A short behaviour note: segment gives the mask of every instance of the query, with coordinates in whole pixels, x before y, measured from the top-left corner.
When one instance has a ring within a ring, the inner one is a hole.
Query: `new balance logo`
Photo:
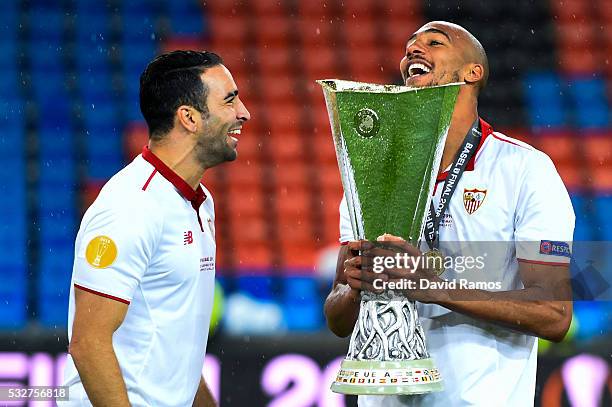
[[[184,233],[184,245],[192,244],[193,242],[193,235],[192,231],[187,231],[185,232]]]

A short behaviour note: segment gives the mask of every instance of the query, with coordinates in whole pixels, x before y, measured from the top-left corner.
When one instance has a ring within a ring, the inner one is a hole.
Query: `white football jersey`
[[[207,342],[209,324],[213,302],[215,267],[214,206],[211,195],[201,186],[195,191],[146,147],[143,153],[110,180],[84,216],[75,243],[75,254],[69,308],[68,334],[71,338],[75,309],[74,290],[78,289],[129,304],[125,319],[113,336],[114,347],[132,406],[180,406],[191,405],[200,382]],[[68,356],[64,384],[70,387],[70,401],[60,405],[90,405],[72,358]]]
[[[550,158],[545,154],[522,142],[493,131],[490,125],[481,120],[482,138],[477,150],[460,179],[439,228],[440,248],[444,255],[452,255],[461,252],[461,242],[487,242],[482,245],[488,252],[483,273],[478,280],[500,284],[493,290],[503,291],[523,288],[518,273],[518,261],[535,263],[566,264],[570,261],[569,252],[573,235],[575,217],[568,193]],[[445,391],[421,396],[360,396],[359,406],[503,406],[532,405],[534,401],[537,355],[537,338],[510,330],[451,311],[438,305],[417,303],[430,353],[444,380]],[[340,242],[354,240],[346,202],[343,198],[340,208]],[[447,174],[443,172],[438,178],[433,198],[434,207],[437,207]],[[448,269],[442,276],[448,280],[461,278],[461,273],[454,269]],[[421,250],[427,251],[427,243],[422,243]]]

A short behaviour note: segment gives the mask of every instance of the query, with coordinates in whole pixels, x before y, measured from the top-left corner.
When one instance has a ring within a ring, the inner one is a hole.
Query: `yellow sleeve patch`
[[[85,254],[87,262],[93,267],[102,269],[110,266],[115,260],[117,256],[117,248],[115,242],[110,238],[106,236],[96,236],[88,243]]]

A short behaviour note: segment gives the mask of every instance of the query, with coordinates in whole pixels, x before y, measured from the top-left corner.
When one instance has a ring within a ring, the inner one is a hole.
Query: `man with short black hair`
[[[83,218],[75,243],[75,256],[69,306],[69,356],[65,372],[65,385],[70,386],[70,401],[59,405],[134,406],[216,406],[215,402],[201,375],[205,353],[214,292],[215,250],[214,207],[211,195],[200,183],[205,170],[221,163],[236,159],[237,136],[250,115],[239,97],[236,84],[219,56],[211,52],[175,51],[157,57],[147,67],[140,78],[140,107],[149,128],[150,142],[135,160],[109,180]]]

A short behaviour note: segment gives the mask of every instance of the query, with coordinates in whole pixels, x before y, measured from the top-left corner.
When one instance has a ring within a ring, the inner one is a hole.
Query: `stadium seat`
[[[264,195],[259,181],[249,185],[237,185],[232,182],[229,183],[225,193],[218,196],[219,197],[223,196],[230,210],[231,219],[232,225],[236,228],[242,228],[238,218],[233,216],[240,216],[262,218],[266,215],[267,201],[267,196]]]
[[[601,63],[601,57],[597,48],[587,49],[578,48],[559,48],[559,65],[562,73],[573,75],[581,75],[586,76],[590,75],[594,72],[598,72],[602,68]]]
[[[576,124],[581,128],[606,128],[609,124],[609,105],[606,98],[606,87],[602,78],[574,78],[569,81],[568,92],[574,105],[576,120]]]
[[[524,86],[530,121],[531,125],[536,128],[552,128],[561,127],[566,124],[566,117],[562,95],[565,90],[558,76],[551,72],[542,72],[540,73],[530,73],[525,79]]]
[[[77,81],[78,90],[85,104],[97,104],[104,103],[108,104],[112,103],[112,74],[106,60],[106,55],[96,52],[95,55],[100,55],[103,57],[94,63],[79,68],[79,75]]]
[[[276,73],[283,73],[290,71],[292,62],[292,50],[282,47],[269,47],[267,48],[260,48],[258,52],[259,56],[259,61],[261,69],[266,72],[266,75],[272,76]]]
[[[248,26],[246,23],[246,18],[240,13],[236,14],[230,13],[224,13],[212,17],[210,23],[210,33],[213,41],[219,41],[219,49],[223,45],[223,58],[229,62],[236,59],[227,57],[233,51],[240,52],[247,43],[247,34]],[[211,6],[209,1],[207,8]],[[239,61],[243,58],[237,58]],[[228,1],[227,4],[232,3]],[[218,3],[224,3],[223,1]]]
[[[167,2],[171,25],[171,29],[174,34],[182,35],[187,34],[196,34],[201,35],[207,33],[207,26],[204,13],[203,14],[200,2],[193,0],[189,0],[187,1],[174,2],[174,1]]]
[[[0,293],[0,301],[3,305],[0,308],[0,331],[5,330],[18,331],[24,327],[25,327],[27,316],[27,299],[25,289],[22,285],[22,287],[14,287],[10,293]]]
[[[267,17],[260,16],[260,20],[258,22],[258,28],[255,33],[255,38],[260,47],[283,47],[288,48],[289,42],[289,38],[292,32],[290,20],[284,16],[265,16]]]
[[[591,198],[587,198],[581,195],[575,193],[571,195],[572,203],[576,218],[574,234],[574,241],[591,241],[595,240],[594,228],[593,224],[594,220],[593,213],[595,209],[594,202]]]
[[[600,234],[601,240],[608,242],[612,241],[612,217],[609,216],[612,212],[612,197],[608,195],[609,196],[597,196],[595,199],[595,209],[597,216],[596,224]]]
[[[55,293],[50,293],[45,289],[41,290],[39,297],[39,309],[36,315],[38,320],[44,327],[58,329],[67,327],[68,312],[67,314],[70,283],[70,279],[66,283],[66,289]]]
[[[251,243],[248,245],[242,244],[238,241],[232,248],[233,264],[241,273],[246,273],[250,271],[263,272],[267,272],[273,269],[273,259],[277,254],[273,252],[279,249],[268,242],[262,243]]]
[[[305,152],[304,144],[308,142],[302,135],[294,130],[283,134],[277,134],[271,137],[269,143],[269,151],[270,155],[274,161],[284,167],[284,164],[289,164],[287,163],[303,160],[307,162],[308,158]]]

